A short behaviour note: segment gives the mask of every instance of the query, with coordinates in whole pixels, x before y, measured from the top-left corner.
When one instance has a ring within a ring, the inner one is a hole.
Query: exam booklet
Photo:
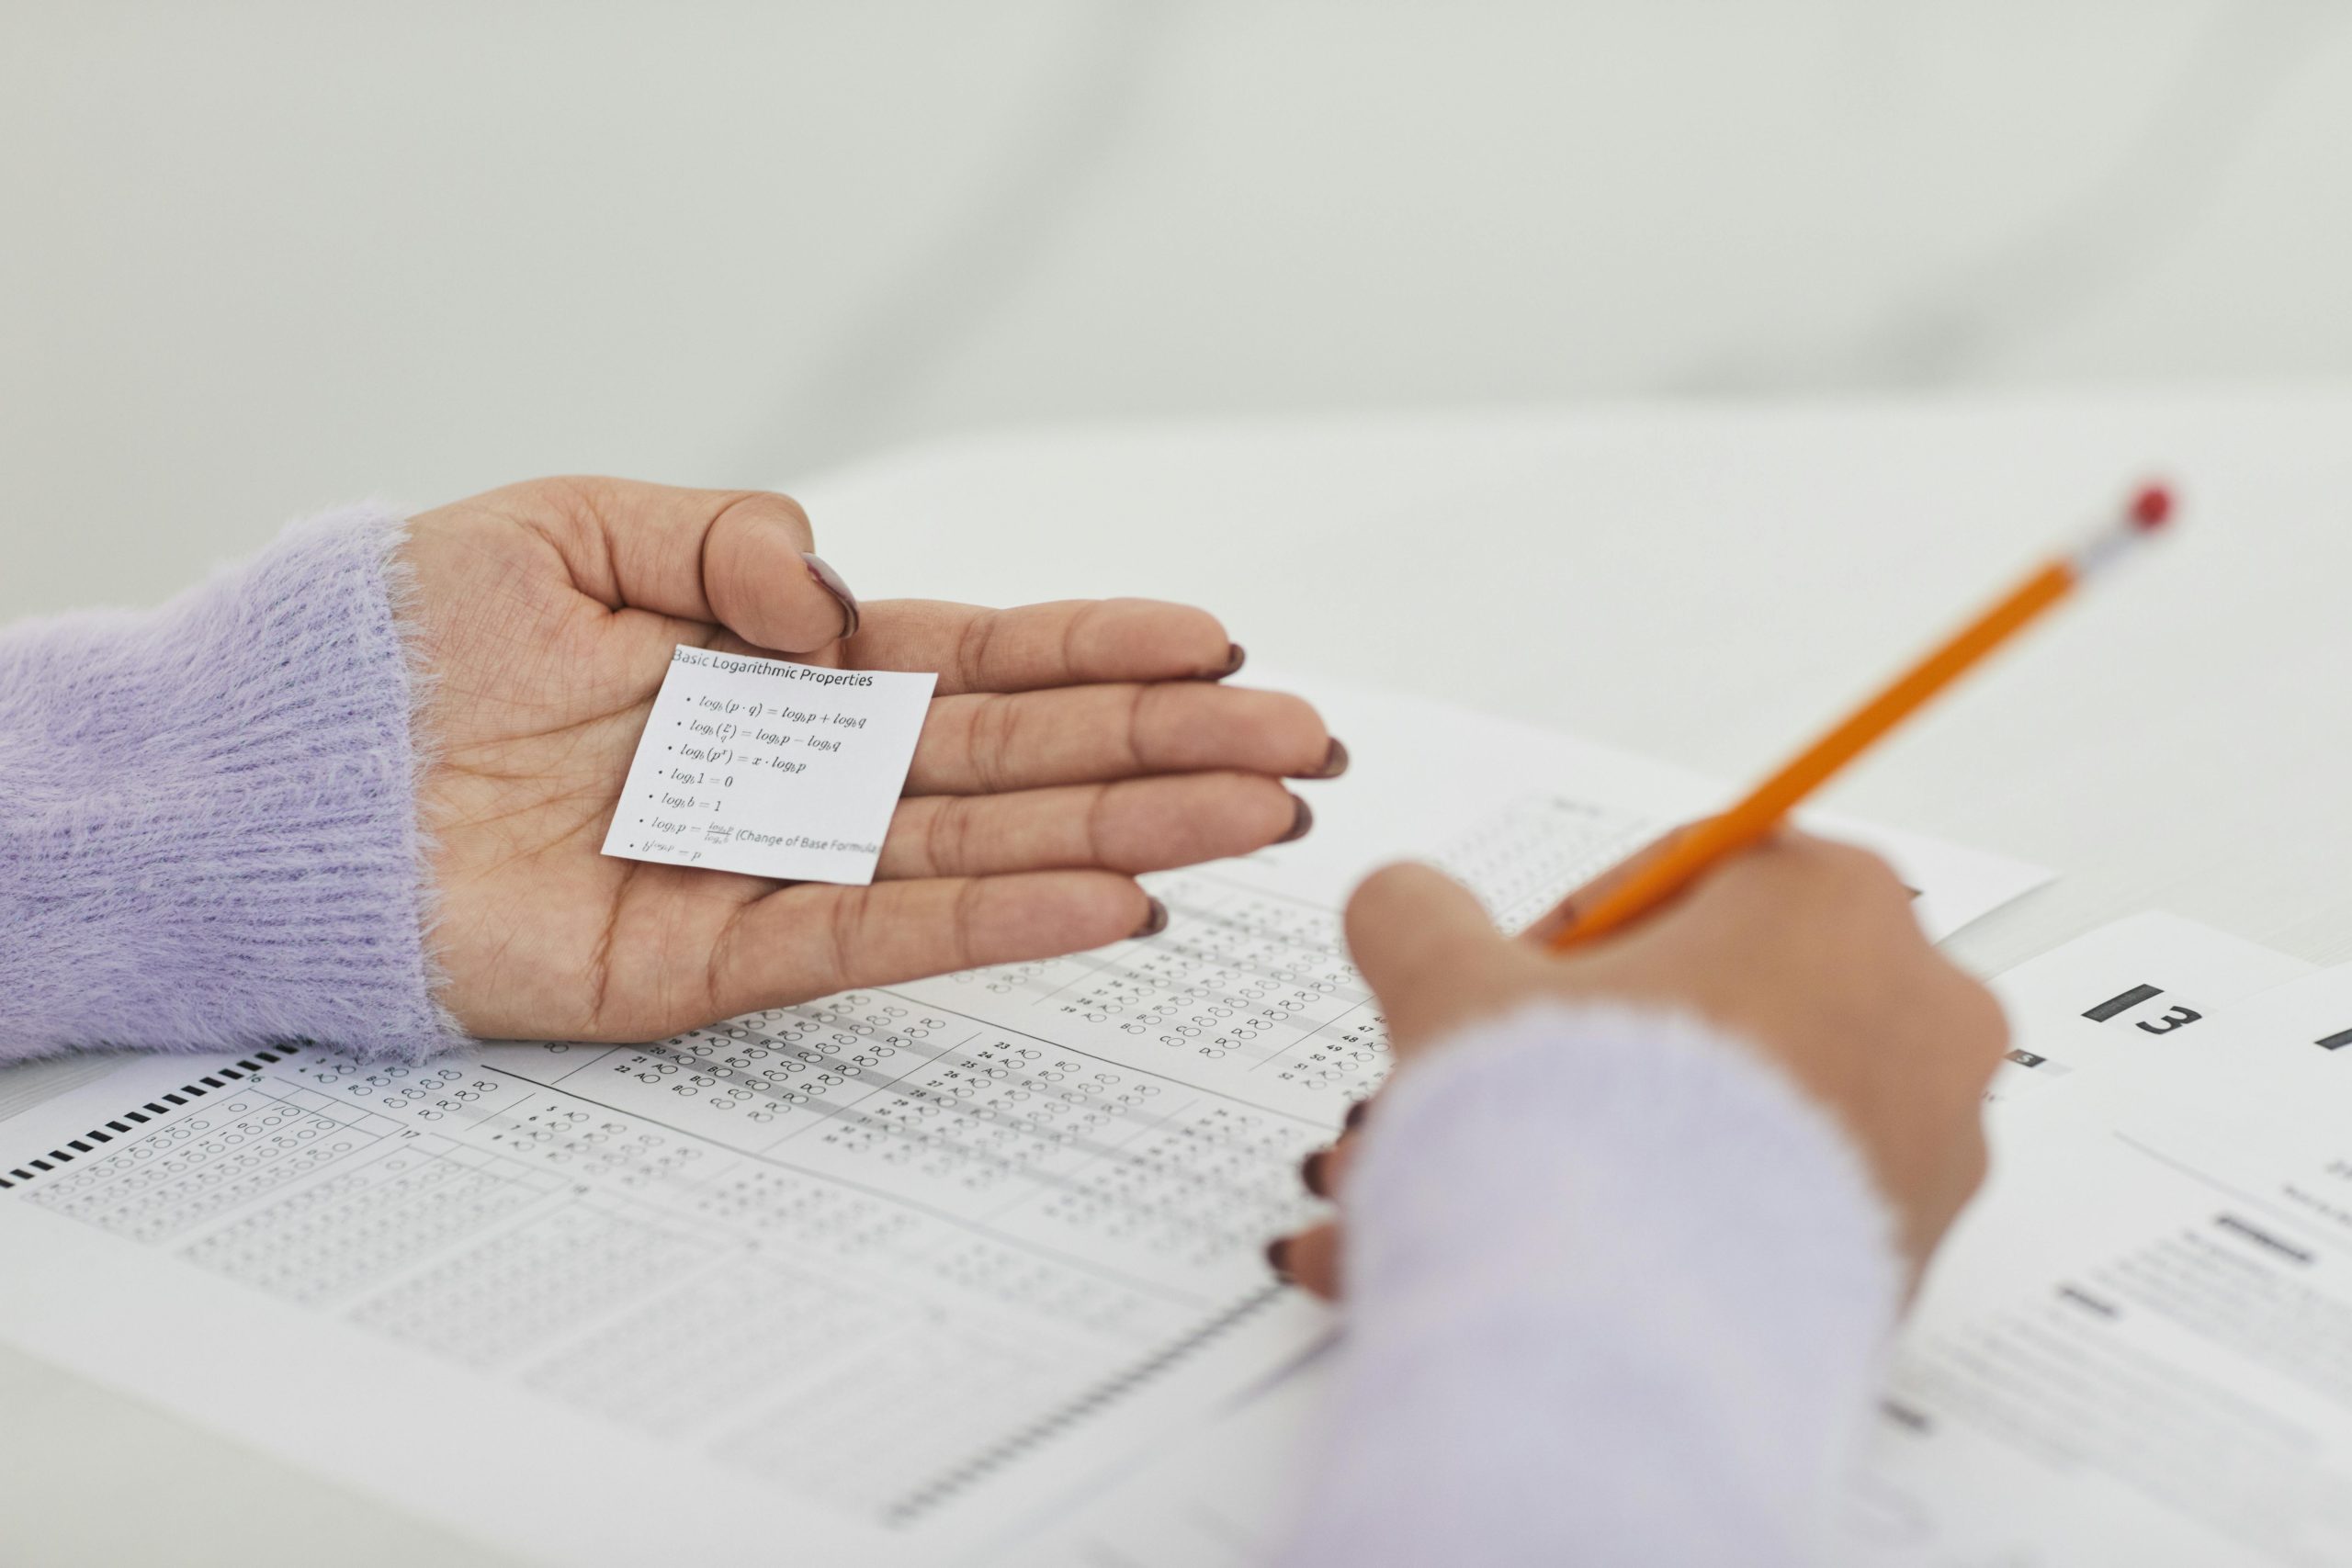
[[[1317,832],[1254,857],[1149,879],[1172,916],[1164,933],[1079,955],[829,997],[636,1046],[547,1042],[486,1045],[414,1066],[370,1065],[311,1044],[204,1057],[129,1056],[75,1066],[53,1096],[0,1091],[0,1247],[12,1261],[0,1337],[533,1559],[578,1563],[763,1560],[834,1563],[968,1561],[1053,1530],[1107,1483],[1316,1354],[1330,1329],[1322,1309],[1267,1277],[1261,1244],[1307,1216],[1295,1169],[1386,1068],[1378,1012],[1341,951],[1337,910],[1352,883],[1384,859],[1430,856],[1475,886],[1503,921],[1523,924],[1591,874],[1727,795],[1706,778],[1526,726],[1303,682],[1356,758],[1349,777],[1316,788]],[[1890,854],[1930,931],[1949,931],[2043,879],[2017,862],[1833,819],[1815,819]]]
[[[2093,1093],[2053,1095],[2018,1115],[1986,1193],[1942,1253],[1892,1367],[1881,1435],[1859,1494],[1855,1534],[1870,1562],[1946,1568],[1985,1562],[2334,1565],[2352,1562],[2352,970],[2333,969],[2279,987],[2188,1031],[2142,1072],[2106,1077]]]
[[[2187,1117],[2214,1074],[2244,1077],[2251,1050],[2233,1023],[2297,997],[2311,965],[2186,919],[2154,912],[2120,920],[2015,968],[1993,982],[2012,1026],[2012,1046],[1987,1098],[1994,1174],[1946,1244],[1895,1343],[1894,1380],[1842,1510],[1848,1551],[1838,1562],[1908,1568],[2322,1562],[2240,1549],[2175,1517],[2199,1507],[2163,1495],[2171,1486],[2229,1509],[2222,1471],[2192,1477],[2185,1462],[2210,1463],[2236,1433],[2218,1427],[2211,1442],[2187,1441],[2211,1415],[2189,1403],[2170,1411],[2181,1432],[2138,1431],[2161,1400],[2118,1371],[2110,1386],[2088,1386],[2064,1348],[2037,1343],[2044,1320],[2075,1326],[2079,1337],[2115,1333],[2121,1319],[2097,1316],[2075,1284],[2135,1242],[2143,1216],[2159,1230],[2182,1213],[2174,1171],[2109,1140],[2108,1123],[2155,1081],[2175,1086]],[[1311,1460],[1331,1361],[1319,1353],[1154,1452],[1001,1562],[1027,1567],[1263,1568],[1277,1557],[1290,1507]],[[2101,1472],[2088,1445],[2102,1441],[2128,1453],[2140,1437],[2175,1445],[2181,1464],[2146,1495]],[[2174,1340],[2155,1345],[2132,1371],[2150,1385],[2194,1382],[2205,1352]],[[2304,1009],[2352,1029],[2352,976],[2312,979],[2340,1006]],[[2336,1441],[2352,1442],[2351,1409],[2335,1417]],[[2247,1132],[2258,1148],[2262,1118],[2254,1114]]]

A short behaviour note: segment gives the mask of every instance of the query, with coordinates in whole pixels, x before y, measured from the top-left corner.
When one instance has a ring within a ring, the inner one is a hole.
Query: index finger
[[[1393,1051],[1401,1062],[1426,1043],[1479,1018],[1509,1010],[1544,967],[1505,938],[1474,892],[1432,867],[1409,863],[1385,867],[1366,879],[1350,897],[1344,914],[1346,939],[1354,965],[1379,1002]]]
[[[939,696],[978,692],[1013,692],[1082,683],[1220,678],[1239,669],[1242,655],[1214,615],[1193,607],[1142,599],[1063,601],[1001,610],[936,601],[899,600],[867,604],[860,631],[842,647],[842,661],[853,669],[936,671]]]

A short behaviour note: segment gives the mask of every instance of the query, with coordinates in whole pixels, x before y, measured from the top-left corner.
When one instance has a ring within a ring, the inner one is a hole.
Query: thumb
[[[1520,956],[1471,891],[1429,865],[1408,863],[1387,867],[1367,879],[1351,898],[1345,916],[1348,941],[1354,963],[1381,1002],[1394,1043],[1408,1047],[1491,1008],[1502,971]]]
[[[807,514],[788,497],[764,492],[748,492],[721,506],[714,515],[703,544],[701,565],[704,591],[717,620],[755,645],[783,652],[808,652],[854,635],[860,620],[859,604],[844,581],[815,553]]]
[[[724,626],[756,647],[786,653],[806,653],[823,648],[855,632],[858,603],[840,577],[815,554],[808,516],[790,497],[766,492],[694,490],[614,479],[560,480],[559,495],[577,498],[593,528],[601,550],[585,551],[605,602]]]

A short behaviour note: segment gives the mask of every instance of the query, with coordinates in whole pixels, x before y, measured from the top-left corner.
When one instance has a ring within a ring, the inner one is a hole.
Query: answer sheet
[[[0,1337],[529,1557],[564,1562],[965,1561],[1053,1521],[1096,1483],[1314,1351],[1329,1331],[1320,1309],[1266,1279],[1261,1242],[1304,1216],[1295,1167],[1385,1071],[1380,1020],[1339,947],[1337,905],[1363,869],[1397,854],[1432,854],[1472,881],[1503,918],[1521,922],[1620,854],[1726,795],[1683,770],[1442,707],[1301,682],[1355,753],[1350,777],[1318,788],[1314,836],[1249,859],[1150,879],[1172,914],[1165,933],[1070,958],[970,973],[773,1010],[650,1045],[492,1044],[417,1066],[371,1066],[312,1046],[201,1058],[134,1057],[0,1120],[0,1248],[12,1263]],[[1932,930],[1951,930],[2041,881],[2032,867],[1906,836],[1848,827],[1895,858]]]
[[[1883,1427],[1856,1524],[1861,1561],[1927,1568],[2120,1562],[2142,1565],[2341,1564],[2352,1561],[2352,969],[2317,973],[2252,999],[2139,1074],[2105,1078],[2092,1093],[2050,1097],[2021,1111],[1987,1197],[1955,1233],[1894,1364]]]
[[[2018,1173],[2048,1157],[2050,1132],[2035,1130],[2044,1107],[2146,1074],[2151,1056],[2183,1045],[2181,1011],[2226,1018],[2224,1010],[2264,992],[2283,998],[2312,965],[2181,918],[2152,912],[2115,922],[2007,972],[1993,983],[2013,1027],[2013,1050],[1997,1080],[1987,1126],[1996,1150],[1995,1174],[1929,1280],[1899,1345],[1924,1343],[1983,1277],[2010,1278],[2007,1259],[2039,1231],[2040,1197]],[[1328,1349],[1158,1452],[1062,1521],[1050,1537],[1002,1560],[1033,1568],[1267,1568],[1277,1557],[1287,1510],[1311,1457],[1331,1365]],[[2014,1517],[2013,1500],[1980,1489],[1969,1467],[1944,1450],[1922,1450],[1908,1407],[1896,1404],[1854,1490],[1855,1562],[1895,1562],[1949,1568],[2148,1561],[2089,1551],[2068,1555],[1918,1555],[1916,1535],[1932,1516],[1996,1523]],[[2221,1026],[2199,1020],[2211,1052]],[[2013,1145],[2044,1139],[2012,1163]],[[2345,1024],[2352,1028],[2352,987],[2346,988]]]

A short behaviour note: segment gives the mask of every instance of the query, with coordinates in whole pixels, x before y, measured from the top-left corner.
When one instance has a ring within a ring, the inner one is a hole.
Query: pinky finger
[[[1300,1169],[1301,1182],[1311,1196],[1334,1201],[1343,1190],[1349,1167],[1354,1153],[1356,1140],[1351,1133],[1344,1133],[1334,1144],[1311,1152],[1302,1162]]]
[[[1268,1262],[1277,1276],[1330,1302],[1339,1300],[1340,1281],[1340,1233],[1335,1223],[1325,1223],[1301,1233],[1276,1240],[1267,1247]]]

